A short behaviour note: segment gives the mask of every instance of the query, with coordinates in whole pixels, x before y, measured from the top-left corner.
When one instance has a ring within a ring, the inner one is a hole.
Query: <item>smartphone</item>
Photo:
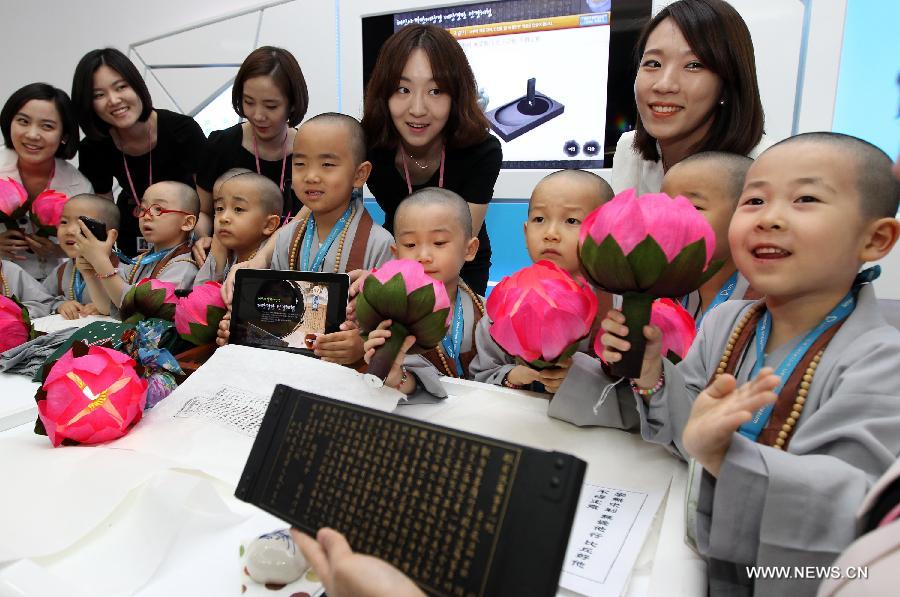
[[[79,218],[88,228],[97,239],[101,241],[106,241],[107,237],[107,231],[106,224],[95,219],[85,216],[79,216]]]

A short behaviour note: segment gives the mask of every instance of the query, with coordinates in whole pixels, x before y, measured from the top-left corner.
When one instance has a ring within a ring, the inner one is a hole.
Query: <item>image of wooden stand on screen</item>
[[[530,78],[527,82],[526,95],[486,113],[492,128],[504,141],[508,142],[536,128],[563,113],[565,107],[560,103],[547,96],[536,91],[536,78]]]

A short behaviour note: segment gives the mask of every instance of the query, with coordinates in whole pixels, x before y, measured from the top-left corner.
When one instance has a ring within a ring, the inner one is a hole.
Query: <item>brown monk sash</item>
[[[463,369],[463,374],[464,378],[469,378],[469,368],[471,363],[477,354],[477,350],[475,342],[475,330],[482,316],[482,311],[478,305],[473,305],[474,315],[474,320],[472,326],[472,348],[468,351],[464,352],[460,354],[460,359]],[[448,366],[455,370],[446,371],[437,347],[421,354],[422,356],[435,366],[436,369],[443,375],[455,378],[460,377],[456,373],[455,368],[452,364],[454,360],[447,355],[444,355]],[[483,301],[478,297],[479,302],[483,307]],[[461,292],[462,288],[458,288],[457,292]]]
[[[757,438],[757,443],[770,446],[774,446],[779,433],[790,416],[804,375],[810,364],[817,353],[824,348],[840,328],[845,320],[841,320],[824,332],[805,353],[782,388],[777,399],[773,410],[766,425]],[[734,376],[741,356],[749,345],[751,340],[755,335],[755,327],[764,310],[759,308],[743,328],[736,341],[729,360],[724,372]],[[787,449],[792,436],[799,422],[794,424],[785,441],[783,449]],[[708,385],[716,378],[714,373]]]
[[[369,213],[364,207],[360,207],[361,211],[360,219],[351,245],[347,263],[346,272],[365,268],[365,254],[371,232],[374,222]],[[302,234],[307,230],[308,216],[296,226],[289,246],[294,249],[289,256],[289,269],[297,271],[300,259]],[[346,225],[352,225],[352,221]]]

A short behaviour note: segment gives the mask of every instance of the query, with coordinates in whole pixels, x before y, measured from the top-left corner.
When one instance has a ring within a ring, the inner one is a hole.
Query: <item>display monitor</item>
[[[611,158],[620,135],[634,126],[636,112],[633,89],[636,61],[633,50],[641,28],[650,16],[651,0],[502,0],[366,16],[362,18],[364,83],[368,80],[381,46],[392,33],[409,24],[433,24],[449,30],[461,44],[475,75],[481,104],[494,134],[502,143],[504,169],[611,168]]]

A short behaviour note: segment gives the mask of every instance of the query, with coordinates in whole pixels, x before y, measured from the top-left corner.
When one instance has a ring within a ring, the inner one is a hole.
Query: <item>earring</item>
[[[719,100],[719,105],[721,106],[725,105],[725,99],[723,98]]]

